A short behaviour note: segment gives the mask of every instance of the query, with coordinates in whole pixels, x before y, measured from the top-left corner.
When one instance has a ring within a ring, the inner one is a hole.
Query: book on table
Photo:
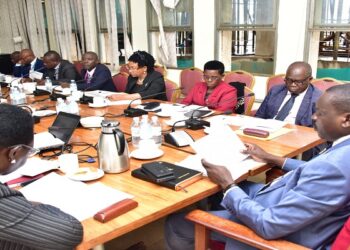
[[[136,169],[131,172],[132,176],[150,182],[178,191],[201,179],[202,177],[202,172],[181,166],[166,162],[153,162],[154,164],[161,165],[165,168],[167,168],[171,170],[174,176],[174,177],[169,180],[163,181],[159,181],[141,168]]]

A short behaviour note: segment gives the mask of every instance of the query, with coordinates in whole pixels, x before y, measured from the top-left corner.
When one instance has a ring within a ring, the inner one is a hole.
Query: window
[[[163,64],[169,67],[185,68],[193,66],[192,40],[193,38],[192,28],[193,18],[193,0],[180,0],[176,6],[164,6],[163,1],[159,1],[162,18],[162,23],[170,56],[173,54],[177,58],[169,58],[169,60],[162,58],[161,53],[157,50],[160,33],[160,29],[158,21],[158,16],[156,11],[151,3],[149,3],[149,30],[151,33],[151,53]]]
[[[275,35],[275,16],[276,0],[222,0],[218,2],[216,14],[220,39],[222,41],[219,54],[223,55],[227,54],[231,55],[231,70],[241,69],[253,73],[268,74],[272,74],[273,70]],[[231,44],[231,46],[222,46],[222,44]]]
[[[318,44],[318,51],[314,51],[314,53],[318,53],[317,78],[326,77],[332,77],[341,80],[350,81],[350,34],[349,30],[350,26],[350,1],[346,0],[313,0],[313,8],[314,14],[311,20],[311,25],[310,30],[311,36],[316,36],[320,39],[315,40]]]

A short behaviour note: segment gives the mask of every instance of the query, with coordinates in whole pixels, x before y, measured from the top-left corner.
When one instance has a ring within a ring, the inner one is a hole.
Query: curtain
[[[133,51],[133,50],[128,34],[127,19],[127,15],[126,0],[119,0],[121,8],[122,13],[123,25],[124,44],[125,51],[125,55],[126,61],[132,55]]]

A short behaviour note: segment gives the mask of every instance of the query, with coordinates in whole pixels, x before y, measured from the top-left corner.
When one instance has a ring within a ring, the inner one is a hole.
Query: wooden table
[[[139,203],[138,207],[123,215],[115,219],[103,224],[96,221],[91,218],[83,221],[84,231],[84,237],[82,242],[77,249],[88,249],[108,241],[165,216],[218,192],[221,189],[206,178],[193,184],[186,188],[187,192],[181,191],[175,191],[150,183],[135,178],[131,176],[131,170],[139,167],[144,161],[130,159],[130,171],[118,174],[105,174],[105,176],[98,180],[107,185],[135,196],[135,200]],[[263,141],[242,136],[242,141],[255,143],[261,146],[266,150],[274,154],[282,156],[295,156],[304,151],[322,142],[317,135],[312,129],[298,126],[290,126],[296,129],[292,132],[270,141]],[[182,150],[164,145],[160,147],[166,154],[155,160],[160,160],[172,162],[178,162],[186,158],[189,154],[193,153],[189,147]],[[90,129],[78,128],[74,133],[71,142],[79,142],[96,143],[100,134],[100,129]],[[94,109],[90,108],[86,105],[80,105],[81,111],[80,116],[102,115],[106,113],[121,114],[123,110],[126,106],[116,106]],[[120,128],[125,134],[130,135],[130,127],[132,118],[123,117],[110,118],[121,122]],[[45,117],[35,127],[35,132],[45,131],[52,123],[55,117]],[[204,131],[189,131],[195,139],[204,136]],[[50,106],[54,105],[54,102],[48,101],[34,104],[37,108],[45,105]],[[94,154],[93,149],[89,149],[88,153]],[[252,171],[251,175],[258,172]],[[164,129],[170,129],[166,125]],[[130,143],[128,148],[132,149]]]

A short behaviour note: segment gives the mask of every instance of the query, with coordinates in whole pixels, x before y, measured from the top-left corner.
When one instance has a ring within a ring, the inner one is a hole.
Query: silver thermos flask
[[[120,123],[117,121],[108,121],[104,120],[101,124],[102,131],[97,145],[98,149],[98,154],[99,168],[108,173],[120,173],[129,170],[129,159],[128,146],[123,133],[119,129],[118,127]]]

